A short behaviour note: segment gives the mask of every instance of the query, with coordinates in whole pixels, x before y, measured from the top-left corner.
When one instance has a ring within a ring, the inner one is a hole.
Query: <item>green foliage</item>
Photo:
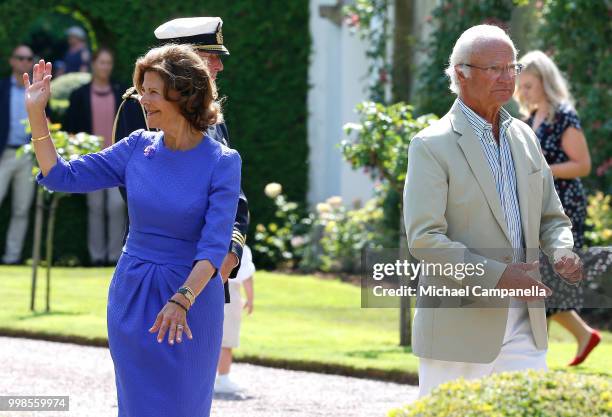
[[[51,110],[53,120],[59,121],[63,120],[64,115],[69,105],[69,98],[72,91],[91,81],[91,74],[89,73],[76,72],[66,74],[52,80],[51,83],[51,88],[53,95],[50,101],[49,106]]]
[[[225,69],[218,77],[219,90],[227,98],[224,111],[231,138],[231,146],[237,149],[243,157],[243,188],[248,198],[253,225],[267,222],[274,217],[275,207],[260,191],[267,183],[282,179],[289,199],[301,203],[305,202],[308,180],[306,118],[307,75],[310,46],[308,27],[309,6],[307,0],[264,2],[254,2],[250,0],[211,0],[204,2],[193,0],[148,3],[132,1],[108,0],[33,0],[29,1],[7,0],[0,3],[0,16],[4,18],[0,30],[0,55],[7,56],[16,42],[27,38],[28,32],[47,18],[68,13],[71,19],[88,23],[95,34],[97,45],[110,45],[116,54],[114,77],[125,84],[130,83],[135,59],[157,43],[152,31],[160,24],[173,18],[191,16],[220,16],[224,19],[223,36],[231,55],[224,60]],[[68,207],[70,198],[61,203],[56,232],[58,253],[75,254],[84,260],[88,256],[82,238],[85,234],[86,207],[82,201],[77,207]],[[10,207],[6,203],[0,214],[0,233],[5,229]],[[62,34],[66,27],[49,27],[49,31]],[[27,245],[23,252],[26,256],[31,252]],[[4,239],[0,239],[0,246],[4,245]],[[2,72],[7,73],[8,66]]]
[[[260,223],[255,227],[255,243],[253,247],[254,257],[259,267],[270,269],[281,267],[296,268],[301,259],[303,250],[306,248],[306,244],[312,223],[312,215],[303,216],[303,211],[296,202],[288,201],[287,196],[283,194],[281,185],[276,182],[266,185],[265,194],[274,201],[276,208],[274,220],[265,225]]]
[[[364,102],[358,105],[356,110],[359,117],[359,123],[349,123],[344,126],[345,132],[349,135],[356,133],[354,138],[342,140],[341,146],[344,157],[354,169],[363,168],[375,179],[384,179],[397,193],[402,194],[408,160],[408,147],[414,135],[437,119],[432,115],[425,115],[417,118],[413,118],[413,107],[402,102],[386,106],[380,103]]]
[[[585,235],[590,244],[594,246],[612,246],[612,207],[611,209],[612,196],[603,194],[602,192],[597,192],[596,194],[588,197],[587,218],[586,223],[591,229],[585,233]]]
[[[68,161],[90,153],[100,152],[103,141],[101,137],[84,133],[80,133],[72,135],[60,130],[60,125],[57,124],[49,126],[53,142],[57,152],[61,157]],[[17,157],[30,157],[35,163],[37,162],[32,144],[27,144],[17,151]],[[33,172],[35,176],[40,170],[36,165]]]
[[[597,178],[592,184],[609,192],[612,192],[612,140],[612,117],[609,111],[612,107],[612,55],[610,51],[610,42],[612,38],[612,27],[610,23],[612,5],[611,1],[571,0],[547,0],[542,11],[540,31],[541,48],[552,56],[556,63],[568,76],[570,88],[576,100],[576,107],[580,116],[583,130],[588,141]]]
[[[288,201],[282,190],[281,184],[273,183],[266,187],[265,194],[272,199],[277,208],[275,220],[267,224],[258,224],[255,231],[254,257],[257,261],[258,266],[269,269],[284,268],[298,269],[304,271],[346,272],[351,273],[359,272],[360,268],[362,250],[366,248],[380,248],[393,243],[386,227],[381,197],[368,201],[364,207],[349,210],[343,204],[341,197],[337,196],[330,197],[323,203],[317,204],[315,213],[307,213],[294,202]]]
[[[460,380],[446,383],[437,388],[429,395],[408,406],[390,411],[388,417],[482,417],[521,417],[525,416],[558,417],[608,416],[612,414],[612,382],[611,377],[562,372],[543,372],[530,371],[502,373],[476,380]]]
[[[386,102],[385,91],[391,71],[391,63],[387,51],[387,43],[390,38],[390,27],[388,13],[390,0],[357,0],[352,4],[346,5],[343,9],[346,24],[364,40],[368,46],[366,53],[369,63],[368,72],[370,80],[369,91],[369,99],[378,102]]]
[[[318,217],[314,223],[322,229],[320,244],[322,251],[320,270],[331,272],[340,272],[357,273],[361,271],[361,258],[364,249],[380,249],[394,244],[389,233],[385,228],[385,217],[380,198],[368,200],[363,207],[350,210],[343,205],[340,197],[332,197],[325,202],[317,205]]]
[[[434,30],[421,51],[428,57],[420,67],[415,104],[418,114],[431,113],[442,116],[449,110],[455,97],[449,90],[449,82],[444,72],[454,45],[461,33],[472,26],[485,23],[507,28],[516,1],[510,0],[441,0],[428,19],[429,24],[434,25]]]

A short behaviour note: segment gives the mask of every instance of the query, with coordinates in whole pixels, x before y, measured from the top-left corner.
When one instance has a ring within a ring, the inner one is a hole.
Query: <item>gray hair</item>
[[[574,107],[574,100],[569,90],[567,81],[563,76],[556,64],[544,52],[535,50],[528,53],[521,58],[520,62],[524,67],[523,71],[532,74],[540,79],[545,94],[550,106],[550,113],[548,117],[550,120],[560,105],[565,104],[572,108]],[[521,113],[528,116],[531,110],[520,94],[518,94],[518,99],[520,107]]]
[[[450,80],[450,89],[454,94],[459,94],[459,84],[456,72],[455,66],[462,64],[469,64],[471,56],[480,43],[492,40],[500,40],[507,43],[512,48],[515,60],[517,55],[517,51],[512,40],[503,29],[497,26],[484,24],[471,27],[463,32],[456,42],[449,58],[449,64],[445,71]],[[462,73],[468,78],[470,74],[470,67],[464,67]]]

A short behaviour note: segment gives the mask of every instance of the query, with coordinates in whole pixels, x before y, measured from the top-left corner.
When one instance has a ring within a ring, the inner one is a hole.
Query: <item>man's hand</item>
[[[227,281],[232,270],[239,264],[239,260],[236,254],[232,252],[229,252],[224,259],[222,264],[220,273],[224,283]]]
[[[535,279],[529,275],[530,271],[538,270],[539,264],[537,261],[532,263],[519,263],[509,264],[503,273],[496,287],[502,289],[530,289],[533,287],[543,288],[546,292],[546,297],[542,297],[536,295],[528,297],[514,297],[523,301],[533,301],[542,300],[552,294],[552,290],[548,287]]]
[[[573,284],[578,283],[583,277],[583,265],[581,260],[577,254],[571,250],[567,249],[556,249],[553,256],[554,271],[567,281]]]

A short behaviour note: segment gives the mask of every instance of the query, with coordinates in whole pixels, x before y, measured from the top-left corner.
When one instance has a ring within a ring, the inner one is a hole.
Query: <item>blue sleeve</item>
[[[128,137],[99,152],[85,155],[69,162],[58,156],[56,165],[44,177],[40,172],[36,178],[37,182],[52,191],[71,193],[84,193],[106,188],[110,188],[125,184],[125,169],[134,149],[143,130],[139,130],[134,132]]]
[[[209,260],[215,269],[219,270],[224,259],[227,254],[232,235],[232,231],[236,213],[240,191],[241,169],[241,158],[235,150],[229,150],[221,156],[213,172],[208,199],[208,206],[205,216],[205,223],[201,233],[194,261]]]

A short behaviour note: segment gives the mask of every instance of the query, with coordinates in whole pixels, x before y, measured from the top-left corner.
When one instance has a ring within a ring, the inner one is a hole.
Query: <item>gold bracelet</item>
[[[192,306],[195,302],[195,296],[194,291],[189,287],[185,286],[178,288],[177,293],[183,294],[182,295],[186,298],[187,298]]]
[[[48,138],[50,138],[50,133],[47,134],[41,137],[37,138],[33,138],[32,137],[31,142],[38,142],[44,140]]]

